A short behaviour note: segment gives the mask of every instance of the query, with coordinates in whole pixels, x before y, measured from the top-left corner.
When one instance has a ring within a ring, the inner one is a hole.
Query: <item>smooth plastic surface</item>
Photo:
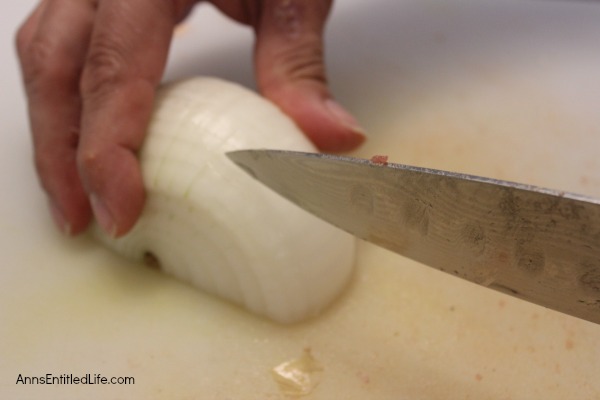
[[[341,299],[320,318],[289,328],[269,323],[143,267],[123,261],[84,237],[68,240],[55,231],[34,174],[23,98],[12,42],[13,31],[36,1],[0,3],[1,104],[0,167],[0,250],[0,398],[60,399],[286,399],[271,369],[302,356],[306,348],[321,367],[318,384],[305,399],[439,399],[596,398],[600,397],[600,326],[556,313],[453,278],[364,243],[359,247],[357,275]],[[328,30],[327,50],[330,79],[338,99],[354,111],[371,137],[356,156],[389,155],[389,161],[488,176],[600,196],[600,50],[600,5],[593,2],[551,1],[366,1],[340,0],[336,4]],[[198,73],[216,75],[252,86],[251,31],[227,21],[203,4],[176,37],[167,74],[172,78]],[[41,376],[47,373],[135,377],[135,385],[16,385],[18,376]]]

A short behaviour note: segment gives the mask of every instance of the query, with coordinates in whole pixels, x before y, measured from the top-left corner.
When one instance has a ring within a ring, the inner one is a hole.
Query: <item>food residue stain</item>
[[[286,361],[273,368],[271,372],[282,393],[289,396],[302,396],[310,394],[318,384],[320,379],[320,374],[324,369],[315,359],[312,355],[310,348],[305,348],[301,357]]]
[[[554,370],[557,374],[560,374],[561,372],[561,366],[558,362],[557,364],[556,362]]]
[[[374,155],[370,160],[371,163],[384,166],[388,164],[388,156],[386,155]]]
[[[571,328],[567,327],[566,328],[566,337],[564,343],[564,348],[568,351],[572,351],[575,346],[575,333]]]
[[[565,349],[570,350],[572,350],[574,347],[574,341],[570,338],[565,341]]]
[[[358,371],[356,374],[356,377],[365,385],[367,385],[371,382],[370,377],[366,372],[362,371]]]

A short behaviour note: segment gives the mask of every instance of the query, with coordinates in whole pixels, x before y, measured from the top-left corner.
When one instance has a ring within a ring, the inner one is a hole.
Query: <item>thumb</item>
[[[256,38],[255,61],[258,86],[263,95],[271,100],[290,116],[321,151],[341,152],[352,150],[360,145],[365,139],[364,133],[354,118],[331,97],[327,84],[323,52],[323,30],[332,1],[279,0],[266,0],[256,26]]]

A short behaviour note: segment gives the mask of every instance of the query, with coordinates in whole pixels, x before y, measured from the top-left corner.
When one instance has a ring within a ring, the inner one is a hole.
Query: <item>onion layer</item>
[[[212,78],[201,77],[165,85],[158,91],[154,111],[140,155],[140,160],[147,196],[144,210],[138,222],[128,234],[118,239],[109,238],[96,227],[93,232],[105,244],[124,256],[138,260],[155,259],[164,271],[201,289],[241,305],[254,312],[283,323],[295,322],[317,314],[338,295],[351,275],[354,258],[355,241],[353,237],[311,215],[258,183],[230,161],[225,152],[248,148],[270,148],[315,152],[313,146],[286,115],[269,102],[251,91],[232,83]]]

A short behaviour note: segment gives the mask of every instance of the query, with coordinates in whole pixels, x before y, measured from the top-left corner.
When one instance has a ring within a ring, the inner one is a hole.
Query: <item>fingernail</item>
[[[362,136],[366,136],[365,132],[356,119],[350,114],[340,105],[335,101],[331,99],[327,99],[325,102],[326,106],[332,115],[345,126],[353,131],[353,133],[358,134]]]
[[[62,233],[68,236],[70,235],[71,229],[70,225],[64,215],[61,209],[55,201],[49,198],[49,207],[54,221],[56,225]]]
[[[90,194],[90,203],[96,220],[103,230],[111,237],[116,237],[116,225],[113,217],[110,211],[104,202],[95,194]]]

